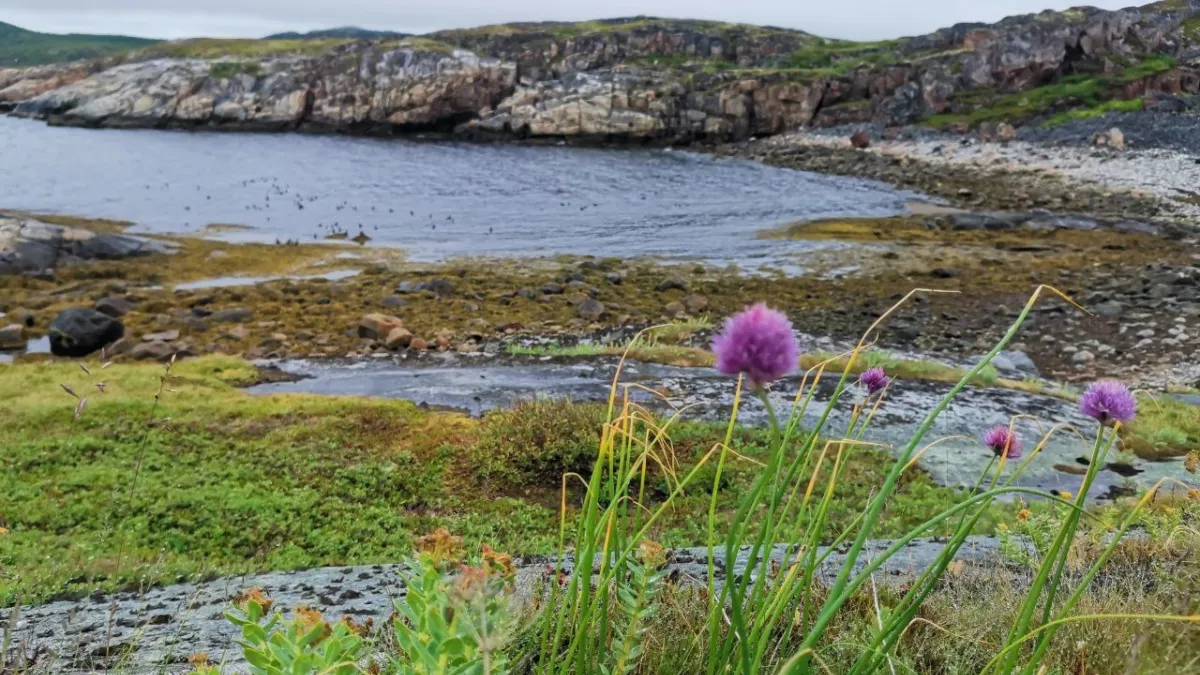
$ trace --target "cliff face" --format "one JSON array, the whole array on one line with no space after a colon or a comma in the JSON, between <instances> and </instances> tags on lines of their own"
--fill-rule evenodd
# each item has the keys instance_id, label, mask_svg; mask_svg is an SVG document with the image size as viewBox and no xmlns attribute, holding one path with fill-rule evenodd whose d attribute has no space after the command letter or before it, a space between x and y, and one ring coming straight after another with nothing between
<instances>
[{"instance_id":1,"label":"cliff face","mask_svg":"<svg viewBox=\"0 0 1200 675\"><path fill-rule=\"evenodd\" d=\"M249 58L135 60L117 65L75 65L0 72L0 104L14 105L18 115L88 126L161 126L321 130L367 133L441 132L468 137L569 137L599 141L678 143L734 140L801 127L865 121L887 126L914 122L934 115L970 117L976 111L1018 91L1034 93L1047 111L1158 92L1200 92L1200 0L1170 0L1138 9L1110 12L1089 8L1012 17L993 25L961 24L924 36L877 43L828 42L799 31L699 22L635 19L577 24L530 24L443 32L415 40L353 41L312 56L284 55Z\"/></svg>"}]
</instances>

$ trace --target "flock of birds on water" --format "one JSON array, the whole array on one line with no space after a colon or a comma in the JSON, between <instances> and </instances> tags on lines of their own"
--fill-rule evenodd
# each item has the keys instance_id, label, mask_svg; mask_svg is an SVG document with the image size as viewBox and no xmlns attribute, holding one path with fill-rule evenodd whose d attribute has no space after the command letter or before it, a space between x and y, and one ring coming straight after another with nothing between
<instances>
[{"instance_id":1,"label":"flock of birds on water","mask_svg":"<svg viewBox=\"0 0 1200 675\"><path fill-rule=\"evenodd\" d=\"M306 196L292 192L290 186L273 178L265 177L241 180L241 188L248 188L260 184L267 188L261 204L246 204L244 210L254 212L271 212L280 205L293 205L297 211L303 211L306 205L319 201L319 196ZM349 240L364 245L374 238L366 233L364 222L357 222L357 234L350 236L350 231L339 218L330 222L317 222L318 231L312 234L312 240ZM446 215L444 219L429 212L426 220L431 231L437 231L438 222L454 224L454 215ZM352 213L360 212L359 207L344 199L333 208L338 212L347 212L347 220L354 220ZM275 243L282 245L299 245L300 240L291 238L284 240L276 238ZM599 206L599 202L578 206L579 213ZM576 205L569 201L560 201L560 207L574 209ZM374 205L364 208L362 212L383 212ZM418 218L415 210L408 209L409 218ZM163 182L160 189L170 189L171 182ZM388 207L386 213L396 214L396 208ZM488 226L487 235L494 234L494 227ZM378 231L379 225L372 224L371 231ZM212 201L213 195L205 195L205 201ZM190 212L193 208L185 204L184 211ZM640 200L645 201L648 194L640 194ZM147 183L144 188L150 191L154 187ZM271 222L272 216L266 215L265 222ZM195 191L201 191L203 186L197 185ZM651 194L659 194L660 190L652 190ZM190 227L191 223L185 222L184 227ZM682 207L685 203L679 202L676 206Z\"/></svg>"}]
</instances>

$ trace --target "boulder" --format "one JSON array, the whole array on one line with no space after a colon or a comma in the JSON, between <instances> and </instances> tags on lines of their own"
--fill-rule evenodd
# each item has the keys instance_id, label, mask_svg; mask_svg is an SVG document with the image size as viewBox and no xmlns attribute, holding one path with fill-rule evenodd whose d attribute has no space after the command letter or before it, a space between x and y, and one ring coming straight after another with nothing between
<instances>
[{"instance_id":1,"label":"boulder","mask_svg":"<svg viewBox=\"0 0 1200 675\"><path fill-rule=\"evenodd\" d=\"M670 290L681 290L686 291L688 288L687 282L678 276L670 276L659 283L656 288L657 291L662 292Z\"/></svg>"},{"instance_id":2,"label":"boulder","mask_svg":"<svg viewBox=\"0 0 1200 675\"><path fill-rule=\"evenodd\" d=\"M391 331L397 328L403 328L402 320L394 316L378 313L372 313L364 316L360 321L356 332L360 338L379 340L385 340Z\"/></svg>"},{"instance_id":3,"label":"boulder","mask_svg":"<svg viewBox=\"0 0 1200 675\"><path fill-rule=\"evenodd\" d=\"M1123 132L1118 128L1114 127L1106 131L1097 132L1093 137L1092 142L1095 147L1105 147L1117 150L1123 150L1125 147L1125 140Z\"/></svg>"},{"instance_id":4,"label":"boulder","mask_svg":"<svg viewBox=\"0 0 1200 675\"><path fill-rule=\"evenodd\" d=\"M96 302L95 309L111 317L118 318L126 314L133 309L133 304L124 298L119 296L107 296Z\"/></svg>"},{"instance_id":5,"label":"boulder","mask_svg":"<svg viewBox=\"0 0 1200 675\"><path fill-rule=\"evenodd\" d=\"M413 334L408 330L402 327L395 327L390 330L383 342L388 349L395 350L409 347L413 340Z\"/></svg>"},{"instance_id":6,"label":"boulder","mask_svg":"<svg viewBox=\"0 0 1200 675\"><path fill-rule=\"evenodd\" d=\"M77 307L64 310L55 317L49 328L49 336L51 351L54 355L68 357L84 357L123 337L125 327L119 320L91 309Z\"/></svg>"},{"instance_id":7,"label":"boulder","mask_svg":"<svg viewBox=\"0 0 1200 675\"><path fill-rule=\"evenodd\" d=\"M176 346L167 342L159 341L153 341L149 342L143 342L134 346L130 352L130 356L136 360L150 360L166 362L178 352Z\"/></svg>"},{"instance_id":8,"label":"boulder","mask_svg":"<svg viewBox=\"0 0 1200 675\"><path fill-rule=\"evenodd\" d=\"M11 324L0 328L0 349L20 349L25 347L25 343L24 326L20 324Z\"/></svg>"},{"instance_id":9,"label":"boulder","mask_svg":"<svg viewBox=\"0 0 1200 675\"><path fill-rule=\"evenodd\" d=\"M603 317L606 313L606 309L604 305L595 299L588 298L578 305L577 313L580 317L592 321L596 321Z\"/></svg>"},{"instance_id":10,"label":"boulder","mask_svg":"<svg viewBox=\"0 0 1200 675\"><path fill-rule=\"evenodd\" d=\"M423 338L415 337L410 341L409 348L412 350L418 351L422 351L427 350L429 345L427 341Z\"/></svg>"},{"instance_id":11,"label":"boulder","mask_svg":"<svg viewBox=\"0 0 1200 675\"><path fill-rule=\"evenodd\" d=\"M706 310L709 306L709 302L706 296L698 294L692 294L687 296L683 299L683 303L688 312L692 314L697 314Z\"/></svg>"},{"instance_id":12,"label":"boulder","mask_svg":"<svg viewBox=\"0 0 1200 675\"><path fill-rule=\"evenodd\" d=\"M64 262L82 260L117 260L148 255L173 253L179 248L176 244L122 234L96 233L89 230L48 224L31 218L0 216L0 274L37 273L52 269Z\"/></svg>"},{"instance_id":13,"label":"boulder","mask_svg":"<svg viewBox=\"0 0 1200 675\"><path fill-rule=\"evenodd\" d=\"M871 136L869 131L864 129L856 132L850 137L851 146L857 149L865 149L869 147L871 143Z\"/></svg>"}]
</instances>

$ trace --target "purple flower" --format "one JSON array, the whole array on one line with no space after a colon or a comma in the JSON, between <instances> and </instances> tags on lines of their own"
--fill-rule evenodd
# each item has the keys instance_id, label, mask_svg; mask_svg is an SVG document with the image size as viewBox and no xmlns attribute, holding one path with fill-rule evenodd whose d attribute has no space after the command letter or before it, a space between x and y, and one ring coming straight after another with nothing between
<instances>
[{"instance_id":1,"label":"purple flower","mask_svg":"<svg viewBox=\"0 0 1200 675\"><path fill-rule=\"evenodd\" d=\"M988 429L982 436L983 443L992 449L998 457L1006 455L1008 459L1017 459L1021 457L1021 444L1015 433L1011 432L1007 425L1000 425Z\"/></svg>"},{"instance_id":2,"label":"purple flower","mask_svg":"<svg viewBox=\"0 0 1200 675\"><path fill-rule=\"evenodd\" d=\"M726 321L723 332L713 340L713 349L716 355L716 370L728 375L745 374L752 384L759 387L791 373L797 369L799 356L799 346L792 330L792 324L783 313L771 309L761 302L745 309Z\"/></svg>"},{"instance_id":3,"label":"purple flower","mask_svg":"<svg viewBox=\"0 0 1200 675\"><path fill-rule=\"evenodd\" d=\"M1096 419L1102 424L1113 422L1127 423L1133 420L1137 412L1137 401L1128 388L1122 383L1110 380L1093 383L1079 400L1079 406L1082 413Z\"/></svg>"},{"instance_id":4,"label":"purple flower","mask_svg":"<svg viewBox=\"0 0 1200 675\"><path fill-rule=\"evenodd\" d=\"M877 368L871 368L861 373L859 377L859 383L866 387L869 395L872 395L884 389L891 381L883 368L875 367Z\"/></svg>"}]
</instances>

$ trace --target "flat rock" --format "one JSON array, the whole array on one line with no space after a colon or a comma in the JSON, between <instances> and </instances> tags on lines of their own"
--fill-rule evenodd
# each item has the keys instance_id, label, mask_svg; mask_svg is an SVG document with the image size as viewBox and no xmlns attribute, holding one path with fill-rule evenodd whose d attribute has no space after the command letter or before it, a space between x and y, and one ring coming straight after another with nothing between
<instances>
[{"instance_id":1,"label":"flat rock","mask_svg":"<svg viewBox=\"0 0 1200 675\"><path fill-rule=\"evenodd\" d=\"M31 218L0 216L0 275L7 274L32 273L55 268L60 264L83 260L116 260L149 255L173 253L178 250L178 244L124 234L98 233L80 228L73 228L49 224Z\"/></svg>"}]
</instances>

